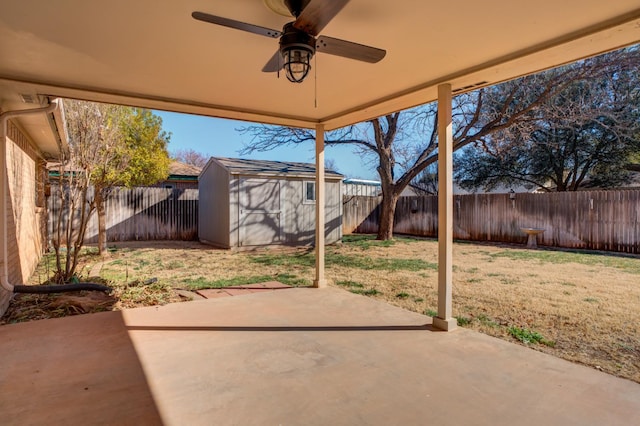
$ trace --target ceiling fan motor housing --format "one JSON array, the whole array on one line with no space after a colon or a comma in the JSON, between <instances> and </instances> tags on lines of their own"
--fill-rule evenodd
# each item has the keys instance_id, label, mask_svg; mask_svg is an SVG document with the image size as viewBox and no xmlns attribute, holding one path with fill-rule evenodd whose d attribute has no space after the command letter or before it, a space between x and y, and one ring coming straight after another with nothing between
<instances>
[{"instance_id":1,"label":"ceiling fan motor housing","mask_svg":"<svg viewBox=\"0 0 640 426\"><path fill-rule=\"evenodd\" d=\"M282 0L284 4L294 17L298 17L308 4L311 0Z\"/></svg>"},{"instance_id":2,"label":"ceiling fan motor housing","mask_svg":"<svg viewBox=\"0 0 640 426\"><path fill-rule=\"evenodd\" d=\"M280 50L281 54L284 59L284 67L288 79L293 82L302 82L307 75L311 67L309 62L315 53L316 40L313 36L295 28L291 22L284 26L282 35L280 39Z\"/></svg>"}]
</instances>

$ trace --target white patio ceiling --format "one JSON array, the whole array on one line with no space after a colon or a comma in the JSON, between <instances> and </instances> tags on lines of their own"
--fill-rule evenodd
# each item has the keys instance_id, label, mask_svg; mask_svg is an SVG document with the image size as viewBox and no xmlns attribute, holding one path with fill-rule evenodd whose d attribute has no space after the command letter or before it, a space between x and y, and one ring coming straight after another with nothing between
<instances>
[{"instance_id":1,"label":"white patio ceiling","mask_svg":"<svg viewBox=\"0 0 640 426\"><path fill-rule=\"evenodd\" d=\"M292 84L283 76L261 73L261 68L277 49L277 40L193 20L190 13L195 10L280 30L290 20L267 9L261 0L184 0L180 1L130 0L89 1L83 0L47 1L3 0L0 15L0 82L4 93L73 97L221 117L307 127L322 123L328 130L437 99L436 85L451 82L454 91L468 86L492 84L640 41L640 5L637 0L542 0L522 2L499 0L458 0L436 1L412 0L352 0L320 33L388 50L387 55L379 64L369 64L318 53L312 73L303 84ZM6 95L0 102L2 109L29 107Z\"/></svg>"}]
</instances>

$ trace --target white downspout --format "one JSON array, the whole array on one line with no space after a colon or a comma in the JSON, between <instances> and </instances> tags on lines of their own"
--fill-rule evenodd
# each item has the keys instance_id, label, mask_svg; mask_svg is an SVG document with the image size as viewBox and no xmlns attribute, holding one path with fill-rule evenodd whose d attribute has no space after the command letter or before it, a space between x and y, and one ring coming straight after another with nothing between
<instances>
[{"instance_id":1,"label":"white downspout","mask_svg":"<svg viewBox=\"0 0 640 426\"><path fill-rule=\"evenodd\" d=\"M7 134L8 120L13 117L30 114L43 113L50 113L54 111L58 108L58 100L53 100L47 107L25 110L8 111L0 114L0 177L5 180L0 187L0 196L2 208L0 214L2 214L2 231L3 239L2 243L3 253L3 266L0 277L0 287L10 292L14 292L14 285L9 283L8 272L8 261L7 210L8 180L6 163L7 161L6 155L7 151Z\"/></svg>"}]
</instances>

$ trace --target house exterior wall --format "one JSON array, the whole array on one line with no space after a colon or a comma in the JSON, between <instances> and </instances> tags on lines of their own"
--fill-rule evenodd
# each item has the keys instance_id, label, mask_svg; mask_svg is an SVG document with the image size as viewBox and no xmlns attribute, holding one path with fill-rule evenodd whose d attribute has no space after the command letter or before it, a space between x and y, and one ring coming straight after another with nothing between
<instances>
[{"instance_id":1,"label":"house exterior wall","mask_svg":"<svg viewBox=\"0 0 640 426\"><path fill-rule=\"evenodd\" d=\"M198 189L198 184L197 180L178 180L169 179L150 186L151 187L165 188L178 189Z\"/></svg>"},{"instance_id":2,"label":"house exterior wall","mask_svg":"<svg viewBox=\"0 0 640 426\"><path fill-rule=\"evenodd\" d=\"M7 207L8 269L9 279L12 284L22 284L30 277L37 265L46 246L46 214L44 190L44 179L46 172L43 162L39 159L36 151L25 134L9 120L7 129L6 152L7 176L1 176L3 186L8 177ZM10 296L4 289L0 294L0 312Z\"/></svg>"},{"instance_id":3,"label":"house exterior wall","mask_svg":"<svg viewBox=\"0 0 640 426\"><path fill-rule=\"evenodd\" d=\"M198 237L200 241L224 248L228 248L232 247L231 234L230 236L229 225L233 220L230 215L230 207L234 204L231 200L233 199L233 194L230 194L230 180L229 173L215 162L210 162L203 171L199 179L198 186L199 190L198 213Z\"/></svg>"},{"instance_id":4,"label":"house exterior wall","mask_svg":"<svg viewBox=\"0 0 640 426\"><path fill-rule=\"evenodd\" d=\"M350 196L377 196L381 194L381 185L350 183L343 182L342 184L343 194Z\"/></svg>"}]
</instances>

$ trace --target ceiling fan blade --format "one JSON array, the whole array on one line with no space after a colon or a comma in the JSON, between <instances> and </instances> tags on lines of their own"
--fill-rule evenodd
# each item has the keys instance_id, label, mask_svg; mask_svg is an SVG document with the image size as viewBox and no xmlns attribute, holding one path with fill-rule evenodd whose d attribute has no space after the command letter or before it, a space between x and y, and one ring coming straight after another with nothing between
<instances>
[{"instance_id":1,"label":"ceiling fan blade","mask_svg":"<svg viewBox=\"0 0 640 426\"><path fill-rule=\"evenodd\" d=\"M278 49L271 58L265 65L262 69L262 72L276 72L283 68L284 61L281 54Z\"/></svg>"},{"instance_id":2,"label":"ceiling fan blade","mask_svg":"<svg viewBox=\"0 0 640 426\"><path fill-rule=\"evenodd\" d=\"M350 0L311 0L309 4L305 7L297 18L293 25L296 28L312 35L317 36L320 32L340 11Z\"/></svg>"},{"instance_id":3,"label":"ceiling fan blade","mask_svg":"<svg viewBox=\"0 0 640 426\"><path fill-rule=\"evenodd\" d=\"M263 27L242 22L209 14L201 12L195 11L192 13L192 17L197 20L240 30L272 38L278 38L281 36L281 32L279 31Z\"/></svg>"},{"instance_id":4,"label":"ceiling fan blade","mask_svg":"<svg viewBox=\"0 0 640 426\"><path fill-rule=\"evenodd\" d=\"M329 54L366 62L371 63L376 63L383 59L386 54L385 50L347 41L326 36L322 36L317 38L316 47L316 51Z\"/></svg>"}]
</instances>

